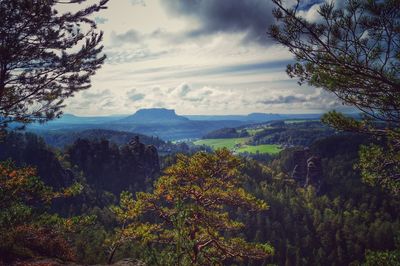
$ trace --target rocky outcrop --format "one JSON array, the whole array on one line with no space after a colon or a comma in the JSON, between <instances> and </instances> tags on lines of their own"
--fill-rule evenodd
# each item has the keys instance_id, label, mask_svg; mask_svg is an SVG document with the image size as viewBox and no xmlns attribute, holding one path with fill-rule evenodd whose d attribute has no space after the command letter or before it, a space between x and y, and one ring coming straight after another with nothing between
<instances>
[{"instance_id":1,"label":"rocky outcrop","mask_svg":"<svg viewBox=\"0 0 400 266\"><path fill-rule=\"evenodd\" d=\"M156 147L152 145L146 145L140 142L139 136L135 136L128 144L130 148L140 164L141 167L144 172L145 177L151 177L158 173L160 170L158 154Z\"/></svg>"},{"instance_id":2,"label":"rocky outcrop","mask_svg":"<svg viewBox=\"0 0 400 266\"><path fill-rule=\"evenodd\" d=\"M313 185L317 190L318 191L319 190L321 185L322 169L321 161L320 157L316 156L312 156L307 159L307 173L306 177L305 186Z\"/></svg>"},{"instance_id":3,"label":"rocky outcrop","mask_svg":"<svg viewBox=\"0 0 400 266\"><path fill-rule=\"evenodd\" d=\"M321 185L322 171L321 158L317 156L311 154L310 150L307 148L303 148L305 149L295 151L293 154L293 163L294 167L291 174L292 178L296 180L300 185L305 187L311 185L315 187L318 191Z\"/></svg>"},{"instance_id":4,"label":"rocky outcrop","mask_svg":"<svg viewBox=\"0 0 400 266\"><path fill-rule=\"evenodd\" d=\"M309 155L309 150L307 149L304 149L300 150L294 151L293 156L293 163L294 167L292 173L292 178L299 182L300 183L304 183L307 175L307 159Z\"/></svg>"}]
</instances>

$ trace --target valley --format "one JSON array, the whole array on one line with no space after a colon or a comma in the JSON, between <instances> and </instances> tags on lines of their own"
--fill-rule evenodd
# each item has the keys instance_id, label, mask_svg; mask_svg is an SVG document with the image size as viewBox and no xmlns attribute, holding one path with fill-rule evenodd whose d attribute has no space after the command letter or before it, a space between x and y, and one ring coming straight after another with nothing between
<instances>
[{"instance_id":1,"label":"valley","mask_svg":"<svg viewBox=\"0 0 400 266\"><path fill-rule=\"evenodd\" d=\"M59 119L43 124L32 124L27 126L27 130L43 137L48 144L59 148L71 143L79 137L94 138L105 138L113 141L118 144L123 144L130 138L136 135L144 136L144 141L148 143L147 138L167 142L175 141L198 145L205 145L214 148L225 147L239 153L267 153L276 154L280 150L278 145L288 144L273 140L269 143L255 143L255 137L259 138L259 133L287 120L287 125L298 123L300 125L310 121L318 121L319 114L292 114L288 115L282 114L252 114L240 116L187 116L177 115L174 110L161 108L139 109L135 114L127 116L93 117L82 117L66 114ZM226 140L228 136L224 136L225 140L213 140L212 133L228 128L235 128L243 135L238 134L239 139Z\"/></svg>"},{"instance_id":2,"label":"valley","mask_svg":"<svg viewBox=\"0 0 400 266\"><path fill-rule=\"evenodd\" d=\"M400 0L235 1L229 0L0 0L0 266L63 266L67 265L120 266L323 266L400 266Z\"/></svg>"},{"instance_id":3,"label":"valley","mask_svg":"<svg viewBox=\"0 0 400 266\"><path fill-rule=\"evenodd\" d=\"M241 154L245 153L254 154L271 154L271 155L279 153L282 149L280 145L274 144L249 145L245 144L251 139L249 138L228 138L226 139L204 139L198 140L193 142L194 145L202 146L203 145L208 146L215 150L215 149L226 148L233 152L235 154Z\"/></svg>"},{"instance_id":4,"label":"valley","mask_svg":"<svg viewBox=\"0 0 400 266\"><path fill-rule=\"evenodd\" d=\"M273 121L243 126L236 128L224 128L209 132L201 139L192 142L193 145L200 146L207 146L213 149L226 148L236 154L247 154L251 155L256 154L264 154L275 155L286 148L295 147L308 147L314 140L336 134L333 130L327 128L317 120L304 120L285 120Z\"/></svg>"}]
</instances>

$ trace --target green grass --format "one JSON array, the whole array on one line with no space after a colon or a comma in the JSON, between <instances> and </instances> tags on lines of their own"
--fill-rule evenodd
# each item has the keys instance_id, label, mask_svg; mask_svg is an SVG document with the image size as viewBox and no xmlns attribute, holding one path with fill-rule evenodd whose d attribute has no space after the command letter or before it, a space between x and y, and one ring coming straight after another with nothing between
<instances>
[{"instance_id":1,"label":"green grass","mask_svg":"<svg viewBox=\"0 0 400 266\"><path fill-rule=\"evenodd\" d=\"M249 139L247 138L230 138L228 139L206 139L198 140L193 143L196 145L204 145L212 147L210 148L216 149L225 147L230 150L233 150L235 147L235 145L242 145Z\"/></svg>"},{"instance_id":2,"label":"green grass","mask_svg":"<svg viewBox=\"0 0 400 266\"><path fill-rule=\"evenodd\" d=\"M254 153L258 153L278 154L281 150L280 145L270 144L266 144L254 146L246 145L246 141L250 138L230 138L228 139L206 139L198 140L193 143L196 145L205 145L210 147L214 149L222 148L226 148L237 153L242 153L246 152L256 154Z\"/></svg>"},{"instance_id":3,"label":"green grass","mask_svg":"<svg viewBox=\"0 0 400 266\"><path fill-rule=\"evenodd\" d=\"M263 154L266 153L271 154L275 154L279 153L282 149L281 149L280 145L272 144L265 144L261 145L253 146L246 145L236 150L236 152L241 153L246 152L254 154L258 152Z\"/></svg>"}]
</instances>

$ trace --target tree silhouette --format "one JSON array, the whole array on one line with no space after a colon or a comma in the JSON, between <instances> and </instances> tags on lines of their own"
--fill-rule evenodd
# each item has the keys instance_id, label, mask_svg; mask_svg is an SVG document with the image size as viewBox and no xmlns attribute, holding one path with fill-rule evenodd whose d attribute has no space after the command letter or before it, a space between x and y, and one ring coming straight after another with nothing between
<instances>
[{"instance_id":1,"label":"tree silhouette","mask_svg":"<svg viewBox=\"0 0 400 266\"><path fill-rule=\"evenodd\" d=\"M273 11L279 23L271 27L270 33L273 38L287 47L296 57L297 63L288 66L287 71L291 77L299 77L300 83L307 82L312 85L323 88L337 95L344 103L354 106L369 116L384 122L399 124L400 120L400 30L400 2L391 0L379 1L355 0L347 1L345 7L341 9L335 8L334 3L328 3L321 5L318 11L320 18L317 22L309 22L299 15L298 8L301 1L297 0L298 6L291 8L285 7L280 0L272 0L279 7Z\"/></svg>"},{"instance_id":2,"label":"tree silhouette","mask_svg":"<svg viewBox=\"0 0 400 266\"><path fill-rule=\"evenodd\" d=\"M0 30L0 126L4 128L11 122L20 122L24 124L36 121L41 122L47 121L61 115L64 100L76 92L90 87L90 78L105 60L105 55L101 55L102 47L100 43L104 34L96 30L96 23L88 17L92 14L106 8L107 0L101 0L97 3L77 11L60 13L57 9L70 5L86 3L86 0L71 0L67 1L51 0L1 0L0 5L0 15L1 19Z\"/></svg>"},{"instance_id":3,"label":"tree silhouette","mask_svg":"<svg viewBox=\"0 0 400 266\"><path fill-rule=\"evenodd\" d=\"M381 146L371 145L361 150L359 167L364 178L368 183L377 184L390 190L395 194L400 194L400 60L400 2L391 0L378 1L374 0L348 0L343 8L336 8L334 3L326 3L321 5L318 10L319 18L314 22L308 21L299 14L301 1L297 0L297 5L290 7L285 6L281 0L273 0L277 7L273 12L278 22L270 28L270 35L280 43L289 48L290 52L294 54L297 62L287 67L288 76L299 78L299 83L306 82L311 85L322 88L333 93L346 104L355 107L361 111L364 116L362 120L352 119L334 111L327 114L323 117L323 121L339 129L368 134L386 140L386 144Z\"/></svg>"}]
</instances>

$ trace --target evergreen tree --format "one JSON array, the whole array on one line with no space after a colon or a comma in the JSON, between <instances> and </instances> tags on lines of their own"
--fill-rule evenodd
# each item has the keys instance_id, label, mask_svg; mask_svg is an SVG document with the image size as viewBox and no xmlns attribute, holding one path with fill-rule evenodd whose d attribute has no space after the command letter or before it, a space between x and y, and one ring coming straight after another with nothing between
<instances>
[{"instance_id":1,"label":"evergreen tree","mask_svg":"<svg viewBox=\"0 0 400 266\"><path fill-rule=\"evenodd\" d=\"M339 129L365 133L384 138L388 144L379 146L373 145L368 146L360 152L361 161L359 166L366 181L370 183L379 184L396 194L400 193L400 121L400 2L391 0L352 0L346 1L344 8L336 8L334 2L322 4L318 10L319 18L316 23L308 21L299 14L301 0L297 0L297 5L290 7L285 6L281 0L273 0L277 7L273 12L279 23L271 27L270 33L273 38L288 48L290 52L294 54L297 62L287 67L287 73L292 77L298 77L300 84L305 82L316 87L321 87L337 96L345 104L355 107L364 114L364 119L360 121L345 116L336 112L330 112L322 119L327 123ZM377 165L384 165L385 171Z\"/></svg>"},{"instance_id":2,"label":"evergreen tree","mask_svg":"<svg viewBox=\"0 0 400 266\"><path fill-rule=\"evenodd\" d=\"M274 252L268 244L249 243L243 238L237 235L244 226L242 222L231 219L229 209L241 207L248 212L259 211L267 208L266 203L257 199L240 187L240 160L232 155L225 149L211 154L201 152L189 157L182 155L178 157L177 163L166 170L164 175L156 182L153 193L137 193L135 201L130 193L122 193L120 206L113 208L123 226L117 232L115 240L112 245L110 261L116 249L123 243L127 241L137 240L144 244L151 244L155 247L162 244L162 251L171 259L161 263L176 265L213 265L228 261L234 261L246 259L263 259Z\"/></svg>"},{"instance_id":3,"label":"evergreen tree","mask_svg":"<svg viewBox=\"0 0 400 266\"><path fill-rule=\"evenodd\" d=\"M100 44L103 36L102 32L97 32L95 22L88 17L104 8L108 0L100 0L98 4L93 5L75 12L58 13L57 9L62 6L86 3L86 0L71 0L67 1L51 0L0 0L0 15L1 19L0 30L0 127L6 127L8 123L13 122L29 123L36 121L43 122L61 115L64 100L76 92L90 87L90 78L105 60L105 56L100 54L103 48Z\"/></svg>"}]
</instances>

